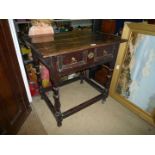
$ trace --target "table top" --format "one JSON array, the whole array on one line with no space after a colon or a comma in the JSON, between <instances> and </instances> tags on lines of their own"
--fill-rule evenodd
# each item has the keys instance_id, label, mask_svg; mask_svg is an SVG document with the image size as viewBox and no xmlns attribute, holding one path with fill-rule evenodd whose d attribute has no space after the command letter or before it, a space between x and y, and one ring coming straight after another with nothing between
<instances>
[{"instance_id":1,"label":"table top","mask_svg":"<svg viewBox=\"0 0 155 155\"><path fill-rule=\"evenodd\" d=\"M47 57L59 55L78 51L88 49L102 46L114 44L118 44L122 42L125 42L126 40L120 38L120 37L112 35L106 34L104 34L100 32L92 33L94 32L85 31L79 31L77 32L70 32L55 34L54 37L54 41L42 43L34 43L32 44L35 49L44 57Z\"/></svg>"}]
</instances>

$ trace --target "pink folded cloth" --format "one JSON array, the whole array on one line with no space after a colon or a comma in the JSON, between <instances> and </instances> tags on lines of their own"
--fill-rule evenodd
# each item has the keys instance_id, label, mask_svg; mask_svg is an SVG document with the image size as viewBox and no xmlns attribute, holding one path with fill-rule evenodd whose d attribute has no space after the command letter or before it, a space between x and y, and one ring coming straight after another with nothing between
<instances>
[{"instance_id":1,"label":"pink folded cloth","mask_svg":"<svg viewBox=\"0 0 155 155\"><path fill-rule=\"evenodd\" d=\"M28 36L29 35L31 37L31 41L32 43L36 43L49 42L54 40L54 32L53 28L50 23L52 21L48 20L34 20L34 23L32 20L32 26L29 30Z\"/></svg>"},{"instance_id":2,"label":"pink folded cloth","mask_svg":"<svg viewBox=\"0 0 155 155\"><path fill-rule=\"evenodd\" d=\"M40 35L49 34L54 35L54 32L52 26L44 24L36 26L32 26L29 30L29 35L28 33L29 36Z\"/></svg>"}]
</instances>

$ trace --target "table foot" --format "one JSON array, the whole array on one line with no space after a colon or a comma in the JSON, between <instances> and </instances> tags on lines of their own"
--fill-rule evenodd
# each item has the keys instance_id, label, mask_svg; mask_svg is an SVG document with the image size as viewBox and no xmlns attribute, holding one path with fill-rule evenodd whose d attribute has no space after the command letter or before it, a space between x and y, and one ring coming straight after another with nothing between
<instances>
[{"instance_id":1,"label":"table foot","mask_svg":"<svg viewBox=\"0 0 155 155\"><path fill-rule=\"evenodd\" d=\"M58 128L59 127L62 126L62 122L63 118L61 112L57 112L56 111L55 116L57 123Z\"/></svg>"},{"instance_id":2,"label":"table foot","mask_svg":"<svg viewBox=\"0 0 155 155\"><path fill-rule=\"evenodd\" d=\"M57 121L57 126L60 127L62 126L62 121Z\"/></svg>"},{"instance_id":3,"label":"table foot","mask_svg":"<svg viewBox=\"0 0 155 155\"><path fill-rule=\"evenodd\" d=\"M103 98L101 102L103 105L105 103L108 96L108 92L109 93L108 89L103 90L105 91L103 95Z\"/></svg>"}]
</instances>

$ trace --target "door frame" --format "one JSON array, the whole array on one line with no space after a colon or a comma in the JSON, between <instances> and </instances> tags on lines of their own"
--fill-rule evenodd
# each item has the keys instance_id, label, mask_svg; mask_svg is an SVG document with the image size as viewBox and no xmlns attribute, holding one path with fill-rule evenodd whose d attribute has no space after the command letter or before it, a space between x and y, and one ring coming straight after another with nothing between
<instances>
[{"instance_id":1,"label":"door frame","mask_svg":"<svg viewBox=\"0 0 155 155\"><path fill-rule=\"evenodd\" d=\"M8 19L8 21L12 37L16 53L20 69L23 80L27 95L28 99L30 103L32 102L32 98L29 87L28 80L27 78L25 69L21 53L18 40L15 27L13 19Z\"/></svg>"}]
</instances>

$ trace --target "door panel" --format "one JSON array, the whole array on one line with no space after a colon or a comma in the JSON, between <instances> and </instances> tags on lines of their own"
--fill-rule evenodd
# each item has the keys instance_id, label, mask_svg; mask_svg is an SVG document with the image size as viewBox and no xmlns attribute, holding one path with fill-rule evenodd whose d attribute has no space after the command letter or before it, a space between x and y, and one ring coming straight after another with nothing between
<instances>
[{"instance_id":1,"label":"door panel","mask_svg":"<svg viewBox=\"0 0 155 155\"><path fill-rule=\"evenodd\" d=\"M7 20L0 20L0 131L1 133L14 134L16 133L28 115L31 110L26 93L24 85L19 66L12 38Z\"/></svg>"}]
</instances>

